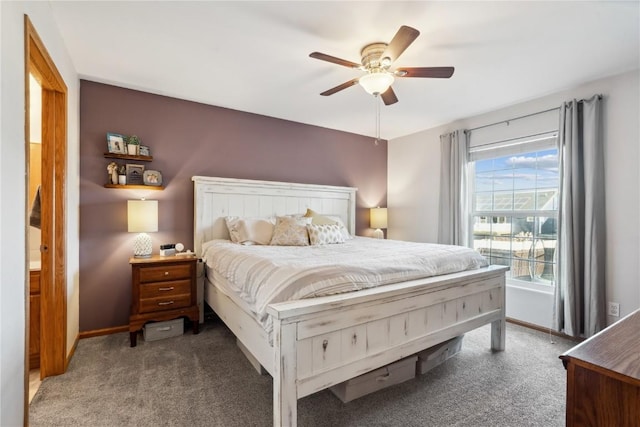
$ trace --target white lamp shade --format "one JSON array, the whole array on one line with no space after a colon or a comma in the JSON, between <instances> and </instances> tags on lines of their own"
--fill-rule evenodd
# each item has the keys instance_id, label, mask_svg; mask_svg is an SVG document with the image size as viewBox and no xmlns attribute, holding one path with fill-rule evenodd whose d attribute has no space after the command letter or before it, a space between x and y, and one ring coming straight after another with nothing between
<instances>
[{"instance_id":1,"label":"white lamp shade","mask_svg":"<svg viewBox=\"0 0 640 427\"><path fill-rule=\"evenodd\" d=\"M384 72L380 72L374 73L367 74L359 78L360 85L364 88L366 92L373 95L380 94L384 93L394 81L394 78L392 74Z\"/></svg>"},{"instance_id":2,"label":"white lamp shade","mask_svg":"<svg viewBox=\"0 0 640 427\"><path fill-rule=\"evenodd\" d=\"M371 208L370 213L370 224L371 228L378 229L387 229L387 208L381 208Z\"/></svg>"},{"instance_id":3,"label":"white lamp shade","mask_svg":"<svg viewBox=\"0 0 640 427\"><path fill-rule=\"evenodd\" d=\"M141 233L158 231L158 200L129 200L127 205L128 209L128 232L136 232Z\"/></svg>"}]
</instances>

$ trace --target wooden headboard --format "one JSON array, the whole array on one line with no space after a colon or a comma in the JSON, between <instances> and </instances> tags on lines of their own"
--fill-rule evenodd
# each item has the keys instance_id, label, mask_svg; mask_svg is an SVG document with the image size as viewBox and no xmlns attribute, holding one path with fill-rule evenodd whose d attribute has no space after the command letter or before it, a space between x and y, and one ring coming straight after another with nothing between
<instances>
[{"instance_id":1,"label":"wooden headboard","mask_svg":"<svg viewBox=\"0 0 640 427\"><path fill-rule=\"evenodd\" d=\"M325 215L339 216L351 234L355 234L355 212L356 188L308 184L290 183L213 177L195 176L191 178L194 183L194 251L200 256L202 243L214 239L228 239L229 235L224 219L228 216L261 217L275 215L304 214L308 208Z\"/></svg>"}]
</instances>

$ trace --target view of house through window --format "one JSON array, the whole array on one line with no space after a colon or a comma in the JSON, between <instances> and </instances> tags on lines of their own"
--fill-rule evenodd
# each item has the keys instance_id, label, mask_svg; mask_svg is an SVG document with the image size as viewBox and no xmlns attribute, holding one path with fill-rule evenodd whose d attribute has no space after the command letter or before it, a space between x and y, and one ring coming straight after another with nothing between
<instances>
[{"instance_id":1,"label":"view of house through window","mask_svg":"<svg viewBox=\"0 0 640 427\"><path fill-rule=\"evenodd\" d=\"M554 285L556 271L554 258L557 240L557 223L559 182L558 167L558 151L555 147L556 134L544 137L545 144L540 144L541 139L537 139L535 144L520 143L513 147L513 154L504 144L493 153L487 148L480 155L471 153L470 171L472 202L471 224L472 230L472 247L488 258L491 264L507 265L511 267L508 277L509 281L519 281L521 285L547 288Z\"/></svg>"}]
</instances>

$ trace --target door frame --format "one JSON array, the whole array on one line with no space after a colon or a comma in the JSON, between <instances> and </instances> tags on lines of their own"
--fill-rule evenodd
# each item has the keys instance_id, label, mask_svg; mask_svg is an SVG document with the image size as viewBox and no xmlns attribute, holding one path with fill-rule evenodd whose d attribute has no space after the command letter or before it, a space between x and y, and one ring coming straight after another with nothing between
<instances>
[{"instance_id":1,"label":"door frame","mask_svg":"<svg viewBox=\"0 0 640 427\"><path fill-rule=\"evenodd\" d=\"M30 127L29 74L33 75L42 87L42 171L41 194L41 273L40 344L40 378L65 373L68 362L66 358L67 328L66 228L66 212L67 102L67 87L28 16L24 14L25 47L25 144L26 158L25 191L28 195ZM25 343L25 382L25 421L28 420L28 398L29 300L29 275L27 270L25 285L26 304ZM25 211L26 220L25 235L28 240L28 224L29 200L26 196ZM26 259L28 259L28 250L25 244Z\"/></svg>"}]
</instances>

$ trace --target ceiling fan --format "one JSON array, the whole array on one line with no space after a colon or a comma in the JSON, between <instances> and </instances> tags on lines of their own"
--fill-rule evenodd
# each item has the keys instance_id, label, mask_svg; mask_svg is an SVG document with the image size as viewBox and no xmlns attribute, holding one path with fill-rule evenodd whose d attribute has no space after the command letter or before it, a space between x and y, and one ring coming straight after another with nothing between
<instances>
[{"instance_id":1,"label":"ceiling fan","mask_svg":"<svg viewBox=\"0 0 640 427\"><path fill-rule=\"evenodd\" d=\"M403 67L390 70L391 66L394 62L420 34L418 30L407 26L401 26L390 43L377 42L366 45L361 51L361 64L338 58L318 52L313 52L309 56L313 58L326 61L347 67L361 70L367 72L363 76L353 79L321 93L322 96L329 96L359 83L369 93L375 96L380 95L385 105L390 105L399 101L391 86L395 78L415 77L426 78L449 78L453 75L454 67Z\"/></svg>"}]
</instances>

